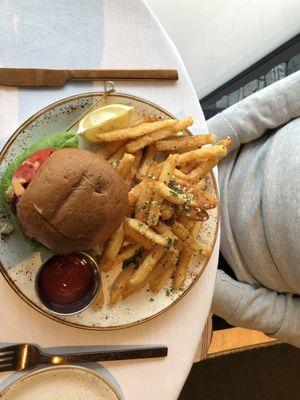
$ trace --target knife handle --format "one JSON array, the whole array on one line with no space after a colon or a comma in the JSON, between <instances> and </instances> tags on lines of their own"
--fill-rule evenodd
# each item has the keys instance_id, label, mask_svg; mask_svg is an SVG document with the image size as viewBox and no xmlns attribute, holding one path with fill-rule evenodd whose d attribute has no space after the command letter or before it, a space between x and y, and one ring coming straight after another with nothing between
<instances>
[{"instance_id":1,"label":"knife handle","mask_svg":"<svg viewBox=\"0 0 300 400\"><path fill-rule=\"evenodd\" d=\"M92 70L84 69L78 69L74 70L69 70L70 79L77 80L84 80L88 79L95 80L137 80L141 79L160 80L178 80L178 74L177 70L173 69L108 69L96 69Z\"/></svg>"}]
</instances>

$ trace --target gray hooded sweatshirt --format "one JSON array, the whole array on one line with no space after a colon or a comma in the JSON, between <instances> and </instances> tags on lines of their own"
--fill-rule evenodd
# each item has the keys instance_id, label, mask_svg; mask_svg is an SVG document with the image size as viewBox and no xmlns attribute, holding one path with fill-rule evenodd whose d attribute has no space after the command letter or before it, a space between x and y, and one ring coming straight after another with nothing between
<instances>
[{"instance_id":1,"label":"gray hooded sweatshirt","mask_svg":"<svg viewBox=\"0 0 300 400\"><path fill-rule=\"evenodd\" d=\"M209 131L216 134L218 138L232 137L234 144L230 155L220 163L219 180L221 200L221 251L236 275L237 281L231 278L222 271L218 271L212 307L212 311L234 325L260 330L283 341L300 347L300 278L300 71L281 80L237 103L208 121Z\"/></svg>"}]
</instances>

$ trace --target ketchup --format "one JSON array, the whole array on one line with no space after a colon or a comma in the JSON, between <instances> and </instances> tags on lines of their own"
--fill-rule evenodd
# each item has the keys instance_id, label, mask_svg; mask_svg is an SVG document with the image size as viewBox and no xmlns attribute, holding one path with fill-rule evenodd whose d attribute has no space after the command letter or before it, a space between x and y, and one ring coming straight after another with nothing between
<instances>
[{"instance_id":1,"label":"ketchup","mask_svg":"<svg viewBox=\"0 0 300 400\"><path fill-rule=\"evenodd\" d=\"M92 289L93 283L93 274L92 263L82 252L77 254L56 255L48 260L44 265L40 273L38 282L40 291L47 302L48 302L60 305L67 305L72 304L80 300Z\"/></svg>"}]
</instances>

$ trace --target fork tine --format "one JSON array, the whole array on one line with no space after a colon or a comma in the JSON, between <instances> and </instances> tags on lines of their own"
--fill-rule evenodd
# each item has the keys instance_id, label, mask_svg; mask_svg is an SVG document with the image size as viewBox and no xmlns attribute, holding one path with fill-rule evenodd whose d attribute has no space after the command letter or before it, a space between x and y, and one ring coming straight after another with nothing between
<instances>
[{"instance_id":1,"label":"fork tine","mask_svg":"<svg viewBox=\"0 0 300 400\"><path fill-rule=\"evenodd\" d=\"M0 372L8 371L12 371L16 369L15 360L15 353L18 347L19 346L13 345L12 346L8 346L3 348L0 348Z\"/></svg>"},{"instance_id":2,"label":"fork tine","mask_svg":"<svg viewBox=\"0 0 300 400\"><path fill-rule=\"evenodd\" d=\"M4 362L2 361L8 359L12 359L14 358L16 354L16 350L18 349L18 346L14 345L15 346L10 346L2 348L0 348L0 363Z\"/></svg>"},{"instance_id":3,"label":"fork tine","mask_svg":"<svg viewBox=\"0 0 300 400\"><path fill-rule=\"evenodd\" d=\"M1 365L0 368L0 372L12 371L16 370L16 367L12 364L8 364L4 365Z\"/></svg>"},{"instance_id":4,"label":"fork tine","mask_svg":"<svg viewBox=\"0 0 300 400\"><path fill-rule=\"evenodd\" d=\"M0 350L0 358L4 356L7 356L12 355L13 356L15 352L13 351L9 351L1 352Z\"/></svg>"},{"instance_id":5,"label":"fork tine","mask_svg":"<svg viewBox=\"0 0 300 400\"><path fill-rule=\"evenodd\" d=\"M9 361L15 360L14 359L14 357L6 357L4 358L0 358L0 365Z\"/></svg>"},{"instance_id":6,"label":"fork tine","mask_svg":"<svg viewBox=\"0 0 300 400\"><path fill-rule=\"evenodd\" d=\"M18 351L19 345L12 345L10 346L0 348L0 356L2 353L9 352L15 352L17 349Z\"/></svg>"}]
</instances>

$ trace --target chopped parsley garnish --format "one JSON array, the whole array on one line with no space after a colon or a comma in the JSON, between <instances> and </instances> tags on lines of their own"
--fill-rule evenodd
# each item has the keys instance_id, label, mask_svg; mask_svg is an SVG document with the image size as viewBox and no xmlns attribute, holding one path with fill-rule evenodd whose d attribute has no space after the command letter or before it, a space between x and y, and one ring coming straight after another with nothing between
<instances>
[{"instance_id":1,"label":"chopped parsley garnish","mask_svg":"<svg viewBox=\"0 0 300 400\"><path fill-rule=\"evenodd\" d=\"M179 193L176 191L172 189L170 189L170 194L175 197L178 198L179 197Z\"/></svg>"},{"instance_id":2,"label":"chopped parsley garnish","mask_svg":"<svg viewBox=\"0 0 300 400\"><path fill-rule=\"evenodd\" d=\"M173 247L174 243L174 239L172 238L168 238L167 247L168 251L169 250Z\"/></svg>"},{"instance_id":3,"label":"chopped parsley garnish","mask_svg":"<svg viewBox=\"0 0 300 400\"><path fill-rule=\"evenodd\" d=\"M149 220L150 224L154 223L154 215L151 215L149 218Z\"/></svg>"},{"instance_id":4,"label":"chopped parsley garnish","mask_svg":"<svg viewBox=\"0 0 300 400\"><path fill-rule=\"evenodd\" d=\"M176 184L176 180L172 178L169 183L169 186L172 191L176 193L175 197L179 197L178 196L179 193L183 193L183 189L180 185ZM173 193L172 194L173 196Z\"/></svg>"},{"instance_id":5,"label":"chopped parsley garnish","mask_svg":"<svg viewBox=\"0 0 300 400\"><path fill-rule=\"evenodd\" d=\"M192 199L192 198L189 194L185 193L183 194L185 195L183 195L185 199L186 204L187 203L190 203Z\"/></svg>"}]
</instances>

